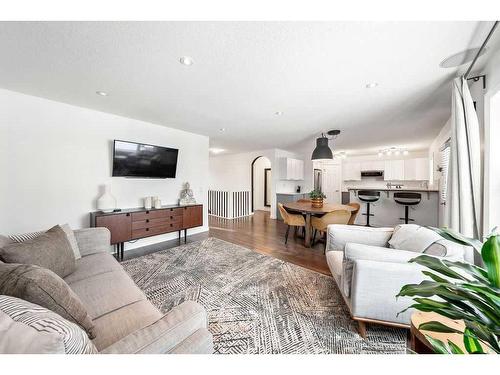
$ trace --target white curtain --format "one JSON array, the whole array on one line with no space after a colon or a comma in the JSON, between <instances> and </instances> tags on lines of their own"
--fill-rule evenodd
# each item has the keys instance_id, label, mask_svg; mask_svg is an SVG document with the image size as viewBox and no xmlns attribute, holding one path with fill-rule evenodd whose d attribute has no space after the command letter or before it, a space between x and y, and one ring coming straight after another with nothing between
<instances>
[{"instance_id":1,"label":"white curtain","mask_svg":"<svg viewBox=\"0 0 500 375\"><path fill-rule=\"evenodd\" d=\"M449 168L445 222L446 226L469 237L479 238L482 234L482 198L481 175L481 152L479 124L473 101L468 87L467 80L463 77L453 80L452 116L451 123L452 130L450 163Z\"/></svg>"}]
</instances>

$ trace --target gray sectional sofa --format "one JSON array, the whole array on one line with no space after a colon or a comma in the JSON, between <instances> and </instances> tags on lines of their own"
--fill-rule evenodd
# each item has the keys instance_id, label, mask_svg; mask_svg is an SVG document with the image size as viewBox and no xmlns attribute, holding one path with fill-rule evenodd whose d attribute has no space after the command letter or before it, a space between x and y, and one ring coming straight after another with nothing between
<instances>
[{"instance_id":1,"label":"gray sectional sofa","mask_svg":"<svg viewBox=\"0 0 500 375\"><path fill-rule=\"evenodd\" d=\"M82 257L76 260L76 270L63 279L79 298L87 310L95 326L94 330L96 337L92 340L99 353L213 353L212 335L207 329L207 314L203 307L197 303L190 301L184 302L164 315L147 300L146 296L136 285L122 267L109 252L110 246L110 232L104 228L93 228L73 231Z\"/></svg>"}]
</instances>

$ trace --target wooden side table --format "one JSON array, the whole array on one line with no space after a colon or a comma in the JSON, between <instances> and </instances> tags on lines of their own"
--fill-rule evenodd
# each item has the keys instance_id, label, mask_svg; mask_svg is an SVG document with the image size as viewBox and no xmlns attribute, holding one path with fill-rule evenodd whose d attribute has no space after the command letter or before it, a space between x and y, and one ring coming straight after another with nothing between
<instances>
[{"instance_id":1,"label":"wooden side table","mask_svg":"<svg viewBox=\"0 0 500 375\"><path fill-rule=\"evenodd\" d=\"M419 354L429 354L434 353L432 346L428 341L425 336L426 335L439 340L445 343L449 340L462 349L464 353L467 353L463 341L463 335L456 333L443 333L421 330L417 329L421 324L426 322L435 321L439 322L447 326L454 328L463 332L465 329L465 323L462 321L453 320L433 312L426 312L416 311L411 315L410 338L410 342L411 350ZM483 344L482 344L484 350L488 349Z\"/></svg>"}]
</instances>

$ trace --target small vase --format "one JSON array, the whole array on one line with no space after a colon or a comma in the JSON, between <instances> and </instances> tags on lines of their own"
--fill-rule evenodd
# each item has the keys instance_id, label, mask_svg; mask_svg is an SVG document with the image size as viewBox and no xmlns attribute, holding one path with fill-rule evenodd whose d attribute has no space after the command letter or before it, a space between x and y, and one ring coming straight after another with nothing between
<instances>
[{"instance_id":1,"label":"small vase","mask_svg":"<svg viewBox=\"0 0 500 375\"><path fill-rule=\"evenodd\" d=\"M313 208L321 208L323 205L323 198L314 198L312 199L311 200L311 204Z\"/></svg>"},{"instance_id":2,"label":"small vase","mask_svg":"<svg viewBox=\"0 0 500 375\"><path fill-rule=\"evenodd\" d=\"M104 191L102 195L97 199L97 209L100 211L107 213L109 212L113 212L116 207L116 198L111 194L109 185L104 185Z\"/></svg>"}]
</instances>

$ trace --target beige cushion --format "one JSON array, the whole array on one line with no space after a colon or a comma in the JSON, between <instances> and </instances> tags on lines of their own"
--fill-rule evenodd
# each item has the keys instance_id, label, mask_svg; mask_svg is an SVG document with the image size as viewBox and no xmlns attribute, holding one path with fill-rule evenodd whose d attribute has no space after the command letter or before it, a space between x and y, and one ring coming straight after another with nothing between
<instances>
[{"instance_id":1,"label":"beige cushion","mask_svg":"<svg viewBox=\"0 0 500 375\"><path fill-rule=\"evenodd\" d=\"M136 331L152 324L161 318L162 314L147 300L142 300L129 304L105 314L94 320L96 336L93 342L99 351L106 348L130 334Z\"/></svg>"},{"instance_id":2,"label":"beige cushion","mask_svg":"<svg viewBox=\"0 0 500 375\"><path fill-rule=\"evenodd\" d=\"M67 276L75 270L75 257L70 244L64 231L60 226L55 226L44 233L33 239L24 242L8 244L0 249L0 258L7 263L16 263L37 265L51 270L61 277Z\"/></svg>"},{"instance_id":3,"label":"beige cushion","mask_svg":"<svg viewBox=\"0 0 500 375\"><path fill-rule=\"evenodd\" d=\"M191 301L187 301L175 307L153 324L136 331L114 344L105 351L108 353L140 353L144 354L153 353L166 353L175 348L181 342L200 329L207 329L207 317L205 309L198 303Z\"/></svg>"},{"instance_id":4,"label":"beige cushion","mask_svg":"<svg viewBox=\"0 0 500 375\"><path fill-rule=\"evenodd\" d=\"M103 273L119 270L123 270L121 266L111 253L96 253L84 257L76 261L76 267L75 271L63 279L69 284L71 284L79 281L84 280Z\"/></svg>"},{"instance_id":5,"label":"beige cushion","mask_svg":"<svg viewBox=\"0 0 500 375\"><path fill-rule=\"evenodd\" d=\"M110 272L102 273L86 279L75 282L70 284L71 289L76 293L86 308L93 320L129 304L146 299L144 294L123 270L117 270Z\"/></svg>"},{"instance_id":6,"label":"beige cushion","mask_svg":"<svg viewBox=\"0 0 500 375\"><path fill-rule=\"evenodd\" d=\"M23 353L86 354L98 352L86 334L79 326L64 319L57 314L35 304L13 297L0 295L0 353Z\"/></svg>"},{"instance_id":7,"label":"beige cushion","mask_svg":"<svg viewBox=\"0 0 500 375\"><path fill-rule=\"evenodd\" d=\"M62 317L80 326L86 331L90 338L94 338L93 328L93 324L85 308L77 296L61 278L51 271L34 265L8 264L0 264L0 294L6 295L23 299L46 308L58 314Z\"/></svg>"},{"instance_id":8,"label":"beige cushion","mask_svg":"<svg viewBox=\"0 0 500 375\"><path fill-rule=\"evenodd\" d=\"M24 242L33 239L46 232L44 231L37 231L39 232L34 232L15 235L11 235L7 237L3 236L0 236L0 248L7 244L17 242L15 243ZM68 224L61 225L61 227L65 233L71 246L73 252L76 260L82 257L81 256L79 248L74 232ZM8 242L3 243L4 239L8 239Z\"/></svg>"}]
</instances>

